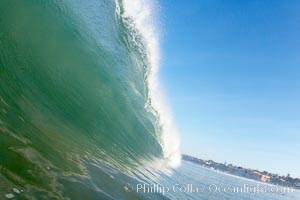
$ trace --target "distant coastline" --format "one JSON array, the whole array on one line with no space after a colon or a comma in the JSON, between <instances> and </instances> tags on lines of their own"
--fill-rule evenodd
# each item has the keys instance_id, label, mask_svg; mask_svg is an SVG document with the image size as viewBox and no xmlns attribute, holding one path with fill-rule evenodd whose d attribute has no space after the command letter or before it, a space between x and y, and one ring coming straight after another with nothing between
<instances>
[{"instance_id":1,"label":"distant coastline","mask_svg":"<svg viewBox=\"0 0 300 200\"><path fill-rule=\"evenodd\" d=\"M264 171L262 172L258 170L249 169L234 165L225 163L218 163L214 161L210 160L205 160L187 155L183 154L182 157L183 160L191 162L195 164L201 165L203 167L215 170L232 175L234 175L245 178L271 184L278 185L286 187L291 187L299 190L300 188L300 179L298 178L292 178L289 174L286 176L282 176Z\"/></svg>"}]
</instances>

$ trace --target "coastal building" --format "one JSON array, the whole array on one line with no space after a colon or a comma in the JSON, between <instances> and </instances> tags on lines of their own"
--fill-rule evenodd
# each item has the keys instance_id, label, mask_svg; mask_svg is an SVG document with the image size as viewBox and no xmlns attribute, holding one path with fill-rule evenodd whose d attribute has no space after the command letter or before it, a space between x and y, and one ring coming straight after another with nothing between
<instances>
[{"instance_id":1,"label":"coastal building","mask_svg":"<svg viewBox=\"0 0 300 200\"><path fill-rule=\"evenodd\" d=\"M243 177L250 179L273 184L282 186L293 187L297 189L300 189L300 179L298 178L291 178L289 174L286 176L280 176L277 174L273 174L266 171L262 171L244 168L243 167L235 166L231 164L224 163L218 163L211 160L204 160L197 158L192 157L187 155L183 155L183 160L189 161L202 166L206 168L215 170L238 176Z\"/></svg>"},{"instance_id":2,"label":"coastal building","mask_svg":"<svg viewBox=\"0 0 300 200\"><path fill-rule=\"evenodd\" d=\"M264 182L270 182L270 179L271 177L267 175L262 175L261 177L261 181Z\"/></svg>"},{"instance_id":3,"label":"coastal building","mask_svg":"<svg viewBox=\"0 0 300 200\"><path fill-rule=\"evenodd\" d=\"M252 175L253 177L253 179L257 180L261 180L262 176L262 174L261 173L257 171L253 171Z\"/></svg>"}]
</instances>

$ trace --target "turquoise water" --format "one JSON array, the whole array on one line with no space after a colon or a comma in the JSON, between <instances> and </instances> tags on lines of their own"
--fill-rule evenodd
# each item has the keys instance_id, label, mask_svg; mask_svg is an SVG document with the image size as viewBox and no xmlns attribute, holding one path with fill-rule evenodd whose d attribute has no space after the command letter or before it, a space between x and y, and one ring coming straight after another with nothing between
<instances>
[{"instance_id":1,"label":"turquoise water","mask_svg":"<svg viewBox=\"0 0 300 200\"><path fill-rule=\"evenodd\" d=\"M173 192L165 193L147 193L136 190L141 183L168 185L191 183L204 186L216 182L237 183L241 180L226 176L185 163L177 169L172 167L178 166L180 159L179 142L176 128L171 119L166 105L160 95L156 74L160 61L159 44L159 34L155 12L157 4L142 0L128 0L124 1L98 0L85 1L77 0L54 1L34 0L1 0L0 8L0 199L6 199L13 195L13 199L150 199L197 199L201 197L205 199L226 199L234 197L226 194L214 194L207 192L194 194ZM292 199L294 194L266 197L274 199ZM255 197L239 196L245 199L252 199Z\"/></svg>"}]
</instances>

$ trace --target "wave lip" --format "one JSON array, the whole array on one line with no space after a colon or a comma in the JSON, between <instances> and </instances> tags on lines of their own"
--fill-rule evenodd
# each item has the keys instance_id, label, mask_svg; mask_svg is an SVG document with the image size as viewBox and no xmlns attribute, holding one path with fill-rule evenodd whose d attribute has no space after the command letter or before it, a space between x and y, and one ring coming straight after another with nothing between
<instances>
[{"instance_id":1,"label":"wave lip","mask_svg":"<svg viewBox=\"0 0 300 200\"><path fill-rule=\"evenodd\" d=\"M157 24L157 13L154 9L158 7L156 1L144 0L125 0L121 2L123 7L123 12L121 15L121 19L130 19L130 23L128 25L132 29L136 30L142 41L143 45L141 48L143 48L145 52L148 64L146 77L148 92L148 98L147 103L145 106L147 110L156 116L160 134L159 135L160 143L163 150L163 154L168 166L175 167L179 166L181 161L180 144L179 133L172 116L170 109L162 92L162 89L159 83L158 76L158 72L160 64L160 44L159 46L160 36ZM120 16L120 6L118 0L116 0L116 11Z\"/></svg>"}]
</instances>

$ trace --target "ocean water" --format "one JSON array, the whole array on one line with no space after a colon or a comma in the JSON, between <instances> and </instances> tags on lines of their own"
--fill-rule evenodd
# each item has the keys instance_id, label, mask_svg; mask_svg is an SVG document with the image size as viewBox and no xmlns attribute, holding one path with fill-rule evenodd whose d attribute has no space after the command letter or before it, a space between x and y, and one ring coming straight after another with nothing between
<instances>
[{"instance_id":1,"label":"ocean water","mask_svg":"<svg viewBox=\"0 0 300 200\"><path fill-rule=\"evenodd\" d=\"M157 11L159 7L158 2L147 0L91 0L87 1L77 0L52 1L40 0L0 0L0 199L60 199L200 199L227 199L234 198L253 199L257 196L241 195L236 197L230 194L217 194L205 191L196 193L180 192L146 192L147 187L153 185L170 187L177 184L192 183L200 187L215 183L237 183L242 180L210 171L184 162L179 168L180 160L179 138L169 110L161 92L157 77L160 59L160 28ZM257 199L295 199L294 193L286 195L262 196ZM141 191L144 183L145 192Z\"/></svg>"},{"instance_id":2,"label":"ocean water","mask_svg":"<svg viewBox=\"0 0 300 200\"><path fill-rule=\"evenodd\" d=\"M211 200L209 199L218 200L257 200L291 200L300 199L300 191L268 184L226 174L202 167L186 161L183 161L181 166L173 171L172 176L163 178L159 188L165 187L165 196L171 199L204 199ZM137 185L134 189L135 191L144 192L143 188L138 190L137 190ZM157 192L163 193L162 189ZM142 188L139 184L138 188ZM150 186L146 187L144 188L149 188Z\"/></svg>"}]
</instances>

